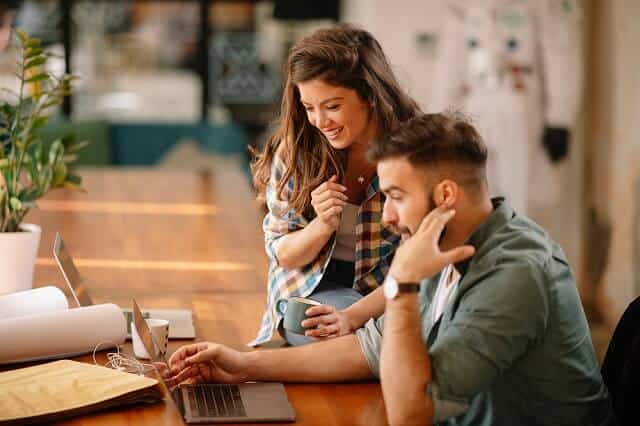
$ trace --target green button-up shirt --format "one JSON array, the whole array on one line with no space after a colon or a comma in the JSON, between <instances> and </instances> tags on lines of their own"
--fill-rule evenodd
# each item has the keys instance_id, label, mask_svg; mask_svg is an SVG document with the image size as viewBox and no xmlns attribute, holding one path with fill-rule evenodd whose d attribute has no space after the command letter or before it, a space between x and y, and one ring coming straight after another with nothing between
<instances>
[{"instance_id":1,"label":"green button-up shirt","mask_svg":"<svg viewBox=\"0 0 640 426\"><path fill-rule=\"evenodd\" d=\"M476 254L469 260L455 265L462 276L441 317L432 323L432 302L439 279L438 275L423 281L419 299L423 337L432 361L432 382L428 389L434 401L435 419L449 425L601 425L611 424L613 415L608 392L602 380L585 316L570 268L562 251L539 226L525 217L519 215L502 199L494 199L494 211L467 242L476 248ZM379 360L384 317L367 323L357 334L362 350L373 373L379 376Z\"/></svg>"}]
</instances>

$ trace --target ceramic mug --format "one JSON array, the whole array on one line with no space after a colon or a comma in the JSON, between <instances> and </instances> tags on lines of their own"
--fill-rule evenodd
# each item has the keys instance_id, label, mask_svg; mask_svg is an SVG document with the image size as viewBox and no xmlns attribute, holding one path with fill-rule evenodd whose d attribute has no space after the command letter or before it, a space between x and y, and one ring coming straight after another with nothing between
<instances>
[{"instance_id":1,"label":"ceramic mug","mask_svg":"<svg viewBox=\"0 0 640 426\"><path fill-rule=\"evenodd\" d=\"M313 300L300 297L292 297L287 299L281 299L277 302L276 307L277 311L283 316L283 327L287 330L296 333L304 335L306 330L300 323L309 317L306 316L306 310L313 306L321 305L321 303Z\"/></svg>"}]
</instances>

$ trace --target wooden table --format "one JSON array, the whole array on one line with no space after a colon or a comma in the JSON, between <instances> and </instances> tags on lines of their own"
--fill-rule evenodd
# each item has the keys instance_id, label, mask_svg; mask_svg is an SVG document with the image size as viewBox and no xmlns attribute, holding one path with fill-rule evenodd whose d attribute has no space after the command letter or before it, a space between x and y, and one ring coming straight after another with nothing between
<instances>
[{"instance_id":1,"label":"wooden table","mask_svg":"<svg viewBox=\"0 0 640 426\"><path fill-rule=\"evenodd\" d=\"M34 280L36 287L53 283L63 287L62 277L54 263L51 253L55 232L60 231L83 277L88 281L91 295L96 303L112 302L124 307L129 306L134 296L143 308L188 308L194 312L198 339L222 342L240 350L248 350L245 344L253 338L259 324L265 303L267 260L264 252L261 225L262 216L246 178L235 164L223 162L210 171L190 172L147 169L81 169L87 194L55 190L39 203L40 209L31 211L26 221L41 225L43 230ZM286 391L297 415L297 425L361 425L384 424L384 411L379 383L357 383L353 384L286 384ZM85 416L62 423L66 425L165 425L182 424L182 419L168 399L165 404L142 406ZM179 346L191 341L171 341L170 352ZM89 354L76 359L93 363ZM132 354L130 342L126 342L125 351ZM103 351L99 359L106 359Z\"/></svg>"}]
</instances>

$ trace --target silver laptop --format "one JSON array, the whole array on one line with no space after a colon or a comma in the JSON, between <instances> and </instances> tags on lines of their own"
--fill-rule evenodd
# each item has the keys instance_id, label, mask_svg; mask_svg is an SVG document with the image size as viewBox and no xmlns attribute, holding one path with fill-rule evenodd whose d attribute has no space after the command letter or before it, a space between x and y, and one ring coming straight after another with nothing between
<instances>
[{"instance_id":1,"label":"silver laptop","mask_svg":"<svg viewBox=\"0 0 640 426\"><path fill-rule=\"evenodd\" d=\"M279 383L210 384L188 385L180 385L173 389L164 383L178 409L186 423L228 423L251 422L279 422L295 420L295 412L289 402L283 384ZM161 362L168 366L167 360L159 350L159 346L149 328L137 303L133 299L133 315L135 328L147 352L154 363ZM163 382L164 378L162 374L157 374Z\"/></svg>"},{"instance_id":2,"label":"silver laptop","mask_svg":"<svg viewBox=\"0 0 640 426\"><path fill-rule=\"evenodd\" d=\"M53 250L53 255L68 287L74 299L78 306L90 306L94 304L88 292L88 288L79 273L74 263L70 253L66 247L59 233L57 233L55 238ZM150 318L161 318L169 321L169 338L182 339L192 339L196 337L192 312L189 310L165 309L154 309L143 312L143 316ZM132 311L128 309L123 309L123 313L126 319L127 327L127 337L131 339L131 331L130 326L132 319Z\"/></svg>"}]
</instances>

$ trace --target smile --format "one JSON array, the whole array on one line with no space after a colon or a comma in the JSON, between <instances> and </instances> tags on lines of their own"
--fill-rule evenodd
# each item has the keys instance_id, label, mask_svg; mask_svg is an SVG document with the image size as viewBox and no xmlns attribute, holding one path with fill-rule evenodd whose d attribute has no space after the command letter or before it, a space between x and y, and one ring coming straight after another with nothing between
<instances>
[{"instance_id":1,"label":"smile","mask_svg":"<svg viewBox=\"0 0 640 426\"><path fill-rule=\"evenodd\" d=\"M341 127L328 131L323 131L323 133L328 139L332 140L337 138L341 131L342 131L343 127Z\"/></svg>"}]
</instances>

